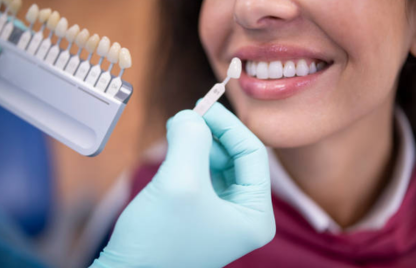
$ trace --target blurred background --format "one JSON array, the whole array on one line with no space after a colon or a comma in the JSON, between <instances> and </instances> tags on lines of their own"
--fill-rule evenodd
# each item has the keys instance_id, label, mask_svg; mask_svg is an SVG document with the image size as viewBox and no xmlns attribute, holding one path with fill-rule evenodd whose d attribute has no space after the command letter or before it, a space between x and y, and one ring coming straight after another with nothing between
<instances>
[{"instance_id":1,"label":"blurred background","mask_svg":"<svg viewBox=\"0 0 416 268\"><path fill-rule=\"evenodd\" d=\"M28 250L52 267L84 267L89 264L106 240L116 218L129 198L129 178L138 165L153 154L148 149L164 137L164 123L156 115L149 115L147 104L148 95L152 87L148 78L156 34L155 7L158 1L146 0L39 0L35 1L25 0L17 18L23 20L30 5L36 3L40 9L49 7L68 19L69 25L78 24L81 29L87 28L91 34L97 33L100 37L105 36L129 49L133 58L133 67L125 72L124 79L133 85L134 93L111 137L105 149L99 156L92 158L84 157L44 135L0 108L0 160L0 212L4 213L19 236L12 239L30 246ZM150 116L152 124L147 123Z\"/></svg>"}]
</instances>

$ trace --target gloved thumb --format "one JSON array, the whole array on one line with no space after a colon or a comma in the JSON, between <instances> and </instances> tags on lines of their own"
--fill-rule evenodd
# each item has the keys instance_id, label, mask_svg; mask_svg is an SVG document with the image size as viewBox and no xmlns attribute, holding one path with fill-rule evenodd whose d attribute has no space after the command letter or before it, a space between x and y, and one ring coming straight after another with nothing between
<instances>
[{"instance_id":1,"label":"gloved thumb","mask_svg":"<svg viewBox=\"0 0 416 268\"><path fill-rule=\"evenodd\" d=\"M166 179L178 186L183 187L194 186L204 180L204 183L209 183L209 158L212 141L212 135L210 130L203 118L196 113L190 110L186 110L179 113L169 120L167 127L168 150L166 158L159 171L158 175L159 179Z\"/></svg>"}]
</instances>

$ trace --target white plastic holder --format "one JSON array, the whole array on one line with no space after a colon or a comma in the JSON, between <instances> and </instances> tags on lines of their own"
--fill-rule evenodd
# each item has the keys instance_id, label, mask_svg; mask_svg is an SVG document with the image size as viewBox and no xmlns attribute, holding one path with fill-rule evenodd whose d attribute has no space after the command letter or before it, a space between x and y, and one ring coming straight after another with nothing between
<instances>
[{"instance_id":1,"label":"white plastic holder","mask_svg":"<svg viewBox=\"0 0 416 268\"><path fill-rule=\"evenodd\" d=\"M32 37L32 33L31 30L26 30L21 36L17 45L19 49L25 50L27 48L30 41Z\"/></svg>"},{"instance_id":2,"label":"white plastic holder","mask_svg":"<svg viewBox=\"0 0 416 268\"><path fill-rule=\"evenodd\" d=\"M100 75L102 71L100 65L96 65L92 67L87 77L86 82L91 85L94 86L95 86Z\"/></svg>"},{"instance_id":3,"label":"white plastic holder","mask_svg":"<svg viewBox=\"0 0 416 268\"><path fill-rule=\"evenodd\" d=\"M41 31L36 32L33 37L29 44L27 51L30 55L35 55L42 41L44 36L43 34L43 30L39 30Z\"/></svg>"},{"instance_id":4,"label":"white plastic holder","mask_svg":"<svg viewBox=\"0 0 416 268\"><path fill-rule=\"evenodd\" d=\"M39 59L18 48L12 43L0 40L0 105L14 114L81 154L87 156L95 156L102 151L122 113L133 91L132 86L125 82L115 97L99 91L90 85Z\"/></svg>"},{"instance_id":5,"label":"white plastic holder","mask_svg":"<svg viewBox=\"0 0 416 268\"><path fill-rule=\"evenodd\" d=\"M62 70L64 70L67 65L68 62L70 58L70 52L67 50L65 50L61 52L55 65L56 67Z\"/></svg>"},{"instance_id":6,"label":"white plastic holder","mask_svg":"<svg viewBox=\"0 0 416 268\"><path fill-rule=\"evenodd\" d=\"M1 34L0 38L4 40L8 40L10 37L14 29L14 25L13 21L9 21L11 22L8 22L1 33Z\"/></svg>"},{"instance_id":7,"label":"white plastic holder","mask_svg":"<svg viewBox=\"0 0 416 268\"><path fill-rule=\"evenodd\" d=\"M52 43L50 38L46 38L46 39L42 41L38 50L36 53L36 57L40 59L41 60L45 59L47 54L51 47Z\"/></svg>"},{"instance_id":8,"label":"white plastic holder","mask_svg":"<svg viewBox=\"0 0 416 268\"><path fill-rule=\"evenodd\" d=\"M60 48L59 45L55 45L51 47L46 57L45 61L49 64L53 65L55 62L60 52Z\"/></svg>"},{"instance_id":9,"label":"white plastic holder","mask_svg":"<svg viewBox=\"0 0 416 268\"><path fill-rule=\"evenodd\" d=\"M8 18L7 14L5 13L4 13L0 15L0 33L1 33L3 29L7 22Z\"/></svg>"}]
</instances>

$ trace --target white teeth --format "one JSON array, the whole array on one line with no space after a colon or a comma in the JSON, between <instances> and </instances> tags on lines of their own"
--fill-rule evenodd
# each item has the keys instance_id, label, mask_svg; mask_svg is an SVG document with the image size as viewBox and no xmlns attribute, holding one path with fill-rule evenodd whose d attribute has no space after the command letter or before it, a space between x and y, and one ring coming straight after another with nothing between
<instances>
[{"instance_id":1,"label":"white teeth","mask_svg":"<svg viewBox=\"0 0 416 268\"><path fill-rule=\"evenodd\" d=\"M304 60L299 60L297 64L296 71L296 75L299 76L307 76L309 73L309 68L307 62Z\"/></svg>"},{"instance_id":2,"label":"white teeth","mask_svg":"<svg viewBox=\"0 0 416 268\"><path fill-rule=\"evenodd\" d=\"M22 0L13 0L9 5L8 7L10 12L14 15L16 15L20 9L22 5Z\"/></svg>"},{"instance_id":3,"label":"white teeth","mask_svg":"<svg viewBox=\"0 0 416 268\"><path fill-rule=\"evenodd\" d=\"M111 47L107 56L108 61L111 63L116 64L118 62L120 50L121 50L121 47L119 43L115 42Z\"/></svg>"},{"instance_id":4,"label":"white teeth","mask_svg":"<svg viewBox=\"0 0 416 268\"><path fill-rule=\"evenodd\" d=\"M39 13L39 7L35 4L33 4L29 9L26 15L26 20L32 24L35 23L38 17Z\"/></svg>"},{"instance_id":5,"label":"white teeth","mask_svg":"<svg viewBox=\"0 0 416 268\"><path fill-rule=\"evenodd\" d=\"M261 62L247 61L246 63L245 70L248 76L255 77L259 79L280 79L284 77L287 78L296 77L294 76L301 77L306 76L310 74L313 74L327 67L328 64L324 62L312 62L308 67L308 62L304 59L300 59L295 65L295 61L288 61L284 64L280 61L274 61L269 63L265 62Z\"/></svg>"},{"instance_id":6,"label":"white teeth","mask_svg":"<svg viewBox=\"0 0 416 268\"><path fill-rule=\"evenodd\" d=\"M97 47L100 40L99 36L96 34L95 34L89 38L86 44L85 48L89 53L93 53Z\"/></svg>"},{"instance_id":7,"label":"white teeth","mask_svg":"<svg viewBox=\"0 0 416 268\"><path fill-rule=\"evenodd\" d=\"M49 30L54 31L56 27L59 22L60 18L60 16L59 12L55 11L50 15L50 16L47 22L47 26Z\"/></svg>"},{"instance_id":8,"label":"white teeth","mask_svg":"<svg viewBox=\"0 0 416 268\"><path fill-rule=\"evenodd\" d=\"M317 70L316 63L314 62L312 62L309 68L309 74L313 74L317 72Z\"/></svg>"},{"instance_id":9,"label":"white teeth","mask_svg":"<svg viewBox=\"0 0 416 268\"><path fill-rule=\"evenodd\" d=\"M285 63L283 73L284 77L290 78L295 76L296 74L296 67L294 62L293 61L289 61Z\"/></svg>"},{"instance_id":10,"label":"white teeth","mask_svg":"<svg viewBox=\"0 0 416 268\"><path fill-rule=\"evenodd\" d=\"M279 79L283 77L283 66L281 61L276 61L271 63L270 62L269 69L269 78L274 79Z\"/></svg>"},{"instance_id":11,"label":"white teeth","mask_svg":"<svg viewBox=\"0 0 416 268\"><path fill-rule=\"evenodd\" d=\"M268 70L268 64L265 62L259 62L257 65L256 74L258 79L268 79L269 77Z\"/></svg>"},{"instance_id":12,"label":"white teeth","mask_svg":"<svg viewBox=\"0 0 416 268\"><path fill-rule=\"evenodd\" d=\"M56 37L57 35L60 39L61 38L65 37L68 27L68 22L66 18L61 18L59 21L59 22L56 27L55 31Z\"/></svg>"},{"instance_id":13,"label":"white teeth","mask_svg":"<svg viewBox=\"0 0 416 268\"><path fill-rule=\"evenodd\" d=\"M119 53L119 65L121 69L126 69L131 67L132 65L132 60L131 55L128 49L126 48L122 48Z\"/></svg>"},{"instance_id":14,"label":"white teeth","mask_svg":"<svg viewBox=\"0 0 416 268\"><path fill-rule=\"evenodd\" d=\"M110 39L108 37L104 36L99 43L97 50L97 54L101 57L106 57L109 51L110 47Z\"/></svg>"},{"instance_id":15,"label":"white teeth","mask_svg":"<svg viewBox=\"0 0 416 268\"><path fill-rule=\"evenodd\" d=\"M87 41L90 35L89 31L87 29L83 29L77 36L75 40L75 42L79 48L84 48Z\"/></svg>"},{"instance_id":16,"label":"white teeth","mask_svg":"<svg viewBox=\"0 0 416 268\"><path fill-rule=\"evenodd\" d=\"M49 18L52 12L52 11L49 7L48 9L44 9L40 10L39 15L39 22L43 23L42 24L46 22Z\"/></svg>"},{"instance_id":17,"label":"white teeth","mask_svg":"<svg viewBox=\"0 0 416 268\"><path fill-rule=\"evenodd\" d=\"M73 43L75 39L79 33L80 31L80 27L76 24L74 25L70 28L67 30L69 31L67 31L65 36L69 43Z\"/></svg>"}]
</instances>

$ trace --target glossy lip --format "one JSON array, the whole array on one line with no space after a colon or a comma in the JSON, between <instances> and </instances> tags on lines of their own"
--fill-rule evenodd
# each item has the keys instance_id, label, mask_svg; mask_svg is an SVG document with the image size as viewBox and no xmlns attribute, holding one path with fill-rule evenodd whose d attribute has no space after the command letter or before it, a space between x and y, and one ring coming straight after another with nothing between
<instances>
[{"instance_id":1,"label":"glossy lip","mask_svg":"<svg viewBox=\"0 0 416 268\"><path fill-rule=\"evenodd\" d=\"M261 100L279 100L288 98L308 88L313 83L332 66L333 62L327 55L316 51L293 47L278 45L268 45L270 46L250 47L246 47L238 51L234 56L240 58L245 64L249 61L264 61L269 62L279 60L283 62L289 60L301 59L303 58L326 62L329 65L324 69L314 74L302 77L285 78L273 80L264 80L249 76L245 71L245 65L239 82L239 83L244 92L250 97Z\"/></svg>"}]
</instances>

